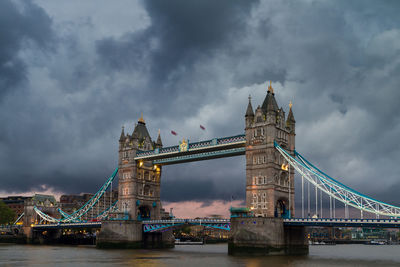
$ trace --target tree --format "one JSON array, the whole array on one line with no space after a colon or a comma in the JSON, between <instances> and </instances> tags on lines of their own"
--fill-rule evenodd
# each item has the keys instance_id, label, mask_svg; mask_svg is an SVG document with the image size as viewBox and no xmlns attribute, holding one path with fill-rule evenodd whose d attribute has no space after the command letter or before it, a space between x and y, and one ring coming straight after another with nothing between
<instances>
[{"instance_id":1,"label":"tree","mask_svg":"<svg viewBox=\"0 0 400 267\"><path fill-rule=\"evenodd\" d=\"M9 224L13 223L15 216L15 212L7 206L4 202L0 200L0 224Z\"/></svg>"}]
</instances>

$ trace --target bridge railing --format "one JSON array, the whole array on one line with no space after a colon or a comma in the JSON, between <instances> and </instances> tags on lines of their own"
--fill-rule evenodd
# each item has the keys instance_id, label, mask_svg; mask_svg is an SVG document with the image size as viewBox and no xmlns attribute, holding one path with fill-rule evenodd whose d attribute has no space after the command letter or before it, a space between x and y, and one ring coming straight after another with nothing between
<instances>
[{"instance_id":1,"label":"bridge railing","mask_svg":"<svg viewBox=\"0 0 400 267\"><path fill-rule=\"evenodd\" d=\"M151 220L143 221L143 224L162 224L181 223L201 223L230 223L230 220L228 219L175 219L171 220Z\"/></svg>"},{"instance_id":2,"label":"bridge railing","mask_svg":"<svg viewBox=\"0 0 400 267\"><path fill-rule=\"evenodd\" d=\"M245 142L246 140L245 135L240 135L230 136L228 137L216 138L208 140L190 143L189 142L188 150L191 150L204 148L216 146L221 145L231 144L241 142ZM168 147L151 150L145 151L138 151L136 155L136 157L144 157L156 155L161 154L165 154L170 153L179 152L179 146L172 146Z\"/></svg>"}]
</instances>

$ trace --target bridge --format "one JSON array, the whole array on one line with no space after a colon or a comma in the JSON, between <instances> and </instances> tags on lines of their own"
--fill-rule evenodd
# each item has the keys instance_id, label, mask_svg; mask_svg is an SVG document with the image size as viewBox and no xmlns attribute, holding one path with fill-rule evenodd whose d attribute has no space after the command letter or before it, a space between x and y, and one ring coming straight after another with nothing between
<instances>
[{"instance_id":1,"label":"bridge","mask_svg":"<svg viewBox=\"0 0 400 267\"><path fill-rule=\"evenodd\" d=\"M334 218L291 218L289 219L283 219L284 225L307 226L332 227L363 227L386 228L400 228L400 219L356 219ZM183 225L201 225L205 227L215 228L230 231L230 219L219 219L215 220L211 219L175 219L173 220L152 220L143 222L143 232L150 232L163 231L167 229L179 227Z\"/></svg>"},{"instance_id":2,"label":"bridge","mask_svg":"<svg viewBox=\"0 0 400 267\"><path fill-rule=\"evenodd\" d=\"M180 146L173 146L162 148L158 148L148 151L138 151L134 161L152 161L152 164L161 165L166 165L182 163L194 161L207 160L211 159L241 155L245 155L245 145L246 143L245 134L227 137L217 138L209 140L191 143L186 144L185 139Z\"/></svg>"},{"instance_id":3,"label":"bridge","mask_svg":"<svg viewBox=\"0 0 400 267\"><path fill-rule=\"evenodd\" d=\"M294 241L287 237L280 236L277 240L270 240L264 229L302 237L305 227L315 226L338 227L369 227L398 228L400 224L400 207L374 199L353 189L322 171L295 149L295 121L291 103L288 115L277 104L271 84L263 103L254 110L250 97L245 116L245 133L243 134L195 142L183 139L178 145L163 147L160 131L156 141L152 141L142 115L133 132L125 134L123 127L119 141L119 157L118 166L111 175L89 201L70 215L59 208L57 214L49 214L39 207L33 207L34 215L24 220L25 225L32 225L32 230L58 229L78 227L101 228L100 236L104 242L129 242L124 240L114 240L114 236L123 236L129 233L133 236L131 242L137 242L139 237L146 238L153 234L161 233L156 237L162 240L167 240L167 231L185 225L198 225L231 231L233 238L242 238L238 233L241 228L256 235L265 235L266 247L287 242L308 251L302 239ZM168 165L233 156L246 155L246 213L226 220L196 219L172 219L163 211L160 198L160 185L162 168ZM301 211L295 217L294 200L294 186L295 172L301 180L301 188L295 191L301 195ZM106 191L111 192L115 177L119 177L118 186L118 202L113 202L106 197ZM329 199L329 214L323 214L323 194ZM339 218L335 215L339 204L344 206L345 218ZM252 239L237 241L234 246L239 247L243 244L253 246ZM360 213L360 218L350 218L350 208ZM373 214L374 219L364 218L366 214ZM315 204L315 211L310 205L312 197Z\"/></svg>"}]
</instances>

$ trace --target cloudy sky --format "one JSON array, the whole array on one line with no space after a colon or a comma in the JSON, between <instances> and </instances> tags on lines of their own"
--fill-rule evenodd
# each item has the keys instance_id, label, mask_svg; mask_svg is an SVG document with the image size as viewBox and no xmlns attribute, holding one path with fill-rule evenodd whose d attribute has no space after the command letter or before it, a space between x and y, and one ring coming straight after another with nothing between
<instances>
[{"instance_id":1,"label":"cloudy sky","mask_svg":"<svg viewBox=\"0 0 400 267\"><path fill-rule=\"evenodd\" d=\"M155 138L160 128L164 145L175 145L183 137L195 140L243 133L247 97L251 93L254 107L262 103L270 80L275 90L278 104L287 110L289 101L293 101L294 114L297 122L296 149L328 173L361 192L396 205L400 205L400 141L400 36L400 1L335 1L291 0L251 1L247 0L193 1L180 0L124 1L57 1L51 0L21 1L1 0L0 5L0 172L0 195L35 192L75 193L96 191L116 167L118 142L122 124L130 133L142 111L150 133ZM230 158L164 167L161 198L167 203L196 203L203 207L212 207L229 200L233 196L238 201L244 198L245 157ZM199 124L206 126L206 131L201 131ZM171 135L170 130L177 131L178 136Z\"/></svg>"}]
</instances>

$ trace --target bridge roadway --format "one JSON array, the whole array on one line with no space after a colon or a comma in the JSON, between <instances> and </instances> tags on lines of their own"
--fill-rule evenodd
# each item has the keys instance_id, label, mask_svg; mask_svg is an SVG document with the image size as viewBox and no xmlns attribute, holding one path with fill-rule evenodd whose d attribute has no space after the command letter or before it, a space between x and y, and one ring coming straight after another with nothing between
<instances>
[{"instance_id":1,"label":"bridge roadway","mask_svg":"<svg viewBox=\"0 0 400 267\"><path fill-rule=\"evenodd\" d=\"M334 219L328 218L292 218L290 219L284 219L284 225L291 225L331 227L364 227L387 228L400 228L400 219L350 219L338 218ZM174 219L172 220L151 220L143 221L143 232L154 232L163 230L186 224L199 225L230 231L230 219ZM40 230L51 229L78 228L101 228L101 222L79 222L77 223L68 223L46 224L38 224L32 225L32 228Z\"/></svg>"},{"instance_id":2,"label":"bridge roadway","mask_svg":"<svg viewBox=\"0 0 400 267\"><path fill-rule=\"evenodd\" d=\"M245 154L245 148L246 140L245 135L239 135L212 139L204 141L189 143L185 146L172 146L146 151L138 151L136 156L134 159L137 161L152 161L153 164L163 165L167 165L187 162L212 159L217 158L236 156Z\"/></svg>"}]
</instances>

